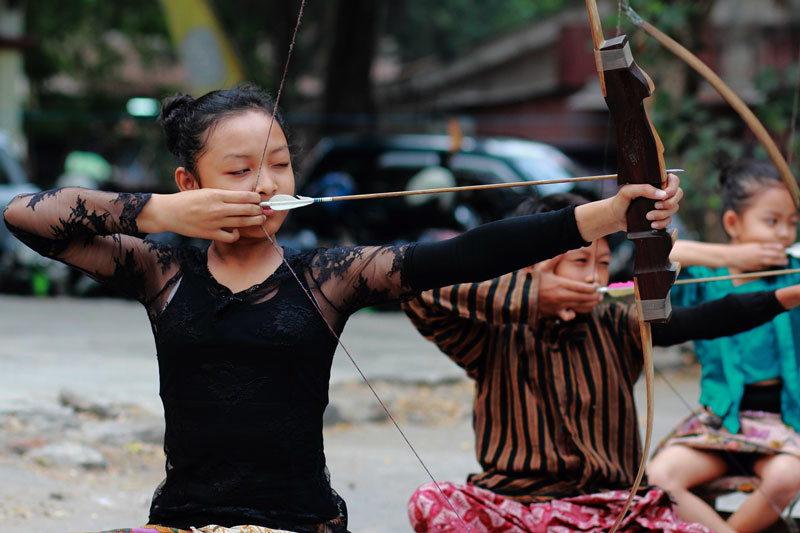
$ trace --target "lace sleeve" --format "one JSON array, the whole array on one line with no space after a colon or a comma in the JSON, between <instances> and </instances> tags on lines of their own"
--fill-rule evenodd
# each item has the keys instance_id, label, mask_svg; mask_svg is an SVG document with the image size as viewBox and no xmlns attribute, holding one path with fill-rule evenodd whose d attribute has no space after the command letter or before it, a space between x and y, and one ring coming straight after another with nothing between
<instances>
[{"instance_id":1,"label":"lace sleeve","mask_svg":"<svg viewBox=\"0 0 800 533\"><path fill-rule=\"evenodd\" d=\"M405 257L410 245L398 245L400 246L344 247L322 250L315 256L311 266L311 276L314 283L329 304L340 314L349 314L361 308L409 295L415 292L409 287L404 271Z\"/></svg>"},{"instance_id":2,"label":"lace sleeve","mask_svg":"<svg viewBox=\"0 0 800 533\"><path fill-rule=\"evenodd\" d=\"M344 247L319 251L311 266L311 276L326 299L337 311L347 313L381 301L410 295L417 291L463 283L484 281L520 269L569 250L590 244L583 241L578 229L573 206L555 212L524 216L485 224L449 240L396 246L368 247Z\"/></svg>"},{"instance_id":3,"label":"lace sleeve","mask_svg":"<svg viewBox=\"0 0 800 533\"><path fill-rule=\"evenodd\" d=\"M4 212L5 223L11 232L24 243L42 255L58 260L76 268L127 296L134 297L149 306L178 272L178 265L171 248L143 240L138 234L136 219L149 198L149 194L114 193L76 188L66 188L18 196L9 204Z\"/></svg>"}]
</instances>

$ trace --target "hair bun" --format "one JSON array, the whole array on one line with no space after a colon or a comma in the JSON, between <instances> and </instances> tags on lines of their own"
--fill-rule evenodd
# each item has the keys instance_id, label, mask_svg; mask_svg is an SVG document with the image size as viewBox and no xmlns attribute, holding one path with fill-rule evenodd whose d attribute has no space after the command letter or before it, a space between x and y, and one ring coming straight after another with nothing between
<instances>
[{"instance_id":1,"label":"hair bun","mask_svg":"<svg viewBox=\"0 0 800 533\"><path fill-rule=\"evenodd\" d=\"M182 93L177 93L163 99L159 119L162 124L169 122L178 118L189 110L189 106L194 103L195 99L190 95Z\"/></svg>"},{"instance_id":2,"label":"hair bun","mask_svg":"<svg viewBox=\"0 0 800 533\"><path fill-rule=\"evenodd\" d=\"M164 132L168 150L178 157L181 147L182 140L184 133L184 126L188 123L191 116L191 111L195 100L192 96L182 93L177 93L162 100L162 105L159 117L159 122Z\"/></svg>"}]
</instances>

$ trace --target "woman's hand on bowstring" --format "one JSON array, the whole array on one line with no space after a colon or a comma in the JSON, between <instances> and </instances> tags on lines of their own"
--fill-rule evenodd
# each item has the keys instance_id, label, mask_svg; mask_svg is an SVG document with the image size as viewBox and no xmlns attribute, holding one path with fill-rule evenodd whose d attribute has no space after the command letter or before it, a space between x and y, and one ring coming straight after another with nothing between
<instances>
[{"instance_id":1,"label":"woman's hand on bowstring","mask_svg":"<svg viewBox=\"0 0 800 533\"><path fill-rule=\"evenodd\" d=\"M670 224L672 215L678 211L679 203L683 197L683 193L678 176L674 174L667 174L667 182L664 189L660 189L648 184L633 184L623 185L614 197L578 206L575 210L576 220L582 237L589 242L614 232L627 230L627 223L626 214L632 200L638 197L643 197L655 200L655 209L647 213L647 219L651 221L651 228L656 229L664 229Z\"/></svg>"},{"instance_id":2,"label":"woman's hand on bowstring","mask_svg":"<svg viewBox=\"0 0 800 533\"><path fill-rule=\"evenodd\" d=\"M259 204L261 197L257 192L214 189L195 189L169 194L153 194L137 219L139 230L145 233L153 233L163 231L172 231L185 236L226 242L231 243L239 239L238 228L261 225L267 220Z\"/></svg>"},{"instance_id":3,"label":"woman's hand on bowstring","mask_svg":"<svg viewBox=\"0 0 800 533\"><path fill-rule=\"evenodd\" d=\"M786 266L789 261L784 246L778 243L765 243L749 242L749 243L728 244L728 249L727 260L728 266L747 272L752 271L760 271L771 267L780 266Z\"/></svg>"},{"instance_id":4,"label":"woman's hand on bowstring","mask_svg":"<svg viewBox=\"0 0 800 533\"><path fill-rule=\"evenodd\" d=\"M602 302L603 296L597 292L598 283L586 283L566 278L555 273L555 269L561 259L562 255L536 264L533 269L538 279L538 292L536 296L536 317L556 317L564 321L573 320L577 314L583 314L591 312L594 307Z\"/></svg>"}]
</instances>

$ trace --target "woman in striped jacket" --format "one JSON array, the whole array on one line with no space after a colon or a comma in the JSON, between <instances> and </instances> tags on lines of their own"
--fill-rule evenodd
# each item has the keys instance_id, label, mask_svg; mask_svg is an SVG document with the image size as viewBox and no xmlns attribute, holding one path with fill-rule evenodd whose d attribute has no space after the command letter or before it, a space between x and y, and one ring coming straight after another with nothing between
<instances>
[{"instance_id":1,"label":"woman in striped jacket","mask_svg":"<svg viewBox=\"0 0 800 533\"><path fill-rule=\"evenodd\" d=\"M513 531L543 531L552 526L564 526L571 530L608 531L628 495L641 456L633 387L642 370L641 341L634 305L614 303L601 304L595 286L607 284L610 253L605 237L594 244L486 282L461 284L427 291L403 306L417 329L467 372L476 383L473 420L477 458L484 472L470 474L466 484L443 483L422 485L410 498L408 510L412 524L417 532L457 530L463 519L474 532ZM769 291L733 295L693 307L674 308L670 323L653 325L653 343L664 346L695 339L725 336L755 327L800 304L800 285ZM683 522L663 491L653 488L635 499L629 524L638 531L708 531L703 525ZM568 308L544 304L549 274L553 274L592 288L587 296ZM575 195L563 194L545 198L539 205L524 203L516 214L551 211L586 200Z\"/></svg>"}]
</instances>

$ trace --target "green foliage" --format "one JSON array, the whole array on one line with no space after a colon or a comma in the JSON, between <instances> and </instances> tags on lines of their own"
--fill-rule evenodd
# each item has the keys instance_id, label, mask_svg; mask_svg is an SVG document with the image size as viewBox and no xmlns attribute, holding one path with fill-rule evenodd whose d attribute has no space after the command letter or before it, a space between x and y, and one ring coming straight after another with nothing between
<instances>
[{"instance_id":1,"label":"green foliage","mask_svg":"<svg viewBox=\"0 0 800 533\"><path fill-rule=\"evenodd\" d=\"M103 80L113 79L122 59L120 53L103 34L112 29L127 35L145 62L165 52L163 45L167 33L158 0L142 0L135 2L110 2L102 0L37 0L26 12L26 31L36 39L37 45L28 50L25 57L26 71L34 84L55 74L64 73L89 84Z\"/></svg>"},{"instance_id":2,"label":"green foliage","mask_svg":"<svg viewBox=\"0 0 800 533\"><path fill-rule=\"evenodd\" d=\"M794 104L800 90L798 86L798 70L800 66L796 63L786 68L782 73L771 67L764 68L755 78L755 84L760 93L764 95L764 100L754 111L765 127L777 141L784 141L778 145L791 161L793 174L798 177L800 170L800 140L796 130L793 140L793 146L789 147L785 146L791 134L791 120L795 119L795 130L798 129L798 117L794 115ZM763 147L759 147L756 155L764 158L768 157Z\"/></svg>"},{"instance_id":3,"label":"green foliage","mask_svg":"<svg viewBox=\"0 0 800 533\"><path fill-rule=\"evenodd\" d=\"M40 185L49 187L63 169L63 157L72 149L88 149L107 155L116 139L114 127L124 115L125 96L108 92L109 86L117 82L127 46L132 46L146 68L152 61L171 54L159 0L142 0L135 2L111 2L103 0L37 0L26 8L25 32L34 39L34 45L24 50L25 71L31 83L31 96L25 116L25 130L29 141L33 174ZM53 89L50 83L56 77L62 86L75 86L77 94L71 96Z\"/></svg>"},{"instance_id":4,"label":"green foliage","mask_svg":"<svg viewBox=\"0 0 800 533\"><path fill-rule=\"evenodd\" d=\"M668 167L678 167L687 170L681 182L686 195L681 206L681 217L688 227L704 236L712 232L717 223L716 213L720 204L717 180L720 168L729 162L743 155L743 146L733 140L739 129L737 122L732 118L713 114L707 107L700 105L694 97L686 97L675 103L668 91L662 90L655 95L650 115L665 147L665 157Z\"/></svg>"},{"instance_id":5,"label":"green foliage","mask_svg":"<svg viewBox=\"0 0 800 533\"><path fill-rule=\"evenodd\" d=\"M656 94L650 110L650 116L663 141L667 166L686 169L682 184L686 195L681 207L681 217L688 226L703 238L711 238L719 229L719 198L717 181L720 169L739 157L766 157L766 153L758 144L741 118L725 103L715 106L698 100L699 90L704 87L701 77L654 41L626 21L624 31L635 36L637 62L653 76L656 86ZM696 54L703 51L705 35L713 0L674 0L670 2L660 1L632 2L634 7L644 19L668 34ZM777 139L786 138L790 122L793 91L796 87L796 66L781 73L766 68L755 79L756 87L764 97L764 103L753 110L767 128ZM666 79L679 81L670 87L658 75L668 71L672 74ZM682 69L684 76L675 76L675 71Z\"/></svg>"}]
</instances>

